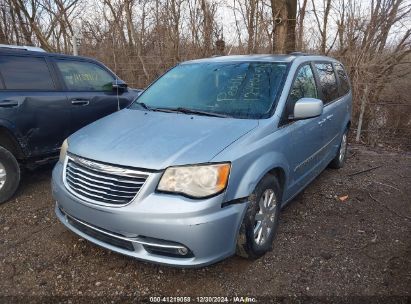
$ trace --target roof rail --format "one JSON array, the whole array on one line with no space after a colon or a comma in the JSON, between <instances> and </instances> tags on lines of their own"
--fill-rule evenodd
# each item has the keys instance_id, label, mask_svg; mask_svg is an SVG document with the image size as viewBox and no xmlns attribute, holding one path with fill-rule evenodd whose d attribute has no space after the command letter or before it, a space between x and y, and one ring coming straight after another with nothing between
<instances>
[{"instance_id":1,"label":"roof rail","mask_svg":"<svg viewBox=\"0 0 411 304\"><path fill-rule=\"evenodd\" d=\"M24 46L12 45L0 44L0 48L5 48L19 50L33 51L42 52L46 52L45 50L39 47L31 46Z\"/></svg>"},{"instance_id":2,"label":"roof rail","mask_svg":"<svg viewBox=\"0 0 411 304\"><path fill-rule=\"evenodd\" d=\"M311 55L311 54L298 51L294 52L292 52L287 55L300 56L307 56Z\"/></svg>"}]
</instances>

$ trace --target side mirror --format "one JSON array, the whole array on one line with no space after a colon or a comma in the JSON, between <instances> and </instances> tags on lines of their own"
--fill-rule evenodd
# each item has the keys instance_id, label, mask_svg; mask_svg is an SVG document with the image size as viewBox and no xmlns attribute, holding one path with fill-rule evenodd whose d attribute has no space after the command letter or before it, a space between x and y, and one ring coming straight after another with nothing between
<instances>
[{"instance_id":1,"label":"side mirror","mask_svg":"<svg viewBox=\"0 0 411 304\"><path fill-rule=\"evenodd\" d=\"M125 92L123 91L127 90L127 83L120 79L115 79L112 83L112 87L113 91Z\"/></svg>"},{"instance_id":2,"label":"side mirror","mask_svg":"<svg viewBox=\"0 0 411 304\"><path fill-rule=\"evenodd\" d=\"M320 99L312 98L301 98L295 103L293 115L292 119L296 120L305 119L316 117L321 115L323 111L323 103Z\"/></svg>"}]
</instances>

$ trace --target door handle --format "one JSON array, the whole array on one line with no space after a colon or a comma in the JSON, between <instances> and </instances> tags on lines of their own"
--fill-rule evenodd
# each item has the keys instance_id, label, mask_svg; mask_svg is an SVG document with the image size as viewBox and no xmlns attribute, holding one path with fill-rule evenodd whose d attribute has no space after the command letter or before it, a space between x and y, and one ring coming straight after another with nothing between
<instances>
[{"instance_id":1,"label":"door handle","mask_svg":"<svg viewBox=\"0 0 411 304\"><path fill-rule=\"evenodd\" d=\"M327 120L331 120L334 115L335 114L330 114L332 115L328 115L326 118Z\"/></svg>"},{"instance_id":2,"label":"door handle","mask_svg":"<svg viewBox=\"0 0 411 304\"><path fill-rule=\"evenodd\" d=\"M18 107L19 105L18 101L12 100L1 100L0 103L0 107L7 108L9 108Z\"/></svg>"},{"instance_id":3,"label":"door handle","mask_svg":"<svg viewBox=\"0 0 411 304\"><path fill-rule=\"evenodd\" d=\"M81 99L73 99L71 102L72 105L85 106L89 105L90 101L89 103L89 100Z\"/></svg>"}]
</instances>

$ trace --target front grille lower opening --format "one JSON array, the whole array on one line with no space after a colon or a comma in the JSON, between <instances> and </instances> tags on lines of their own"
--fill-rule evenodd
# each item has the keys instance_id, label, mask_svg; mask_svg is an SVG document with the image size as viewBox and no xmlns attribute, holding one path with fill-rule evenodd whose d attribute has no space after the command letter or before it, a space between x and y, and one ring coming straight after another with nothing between
<instances>
[{"instance_id":1,"label":"front grille lower opening","mask_svg":"<svg viewBox=\"0 0 411 304\"><path fill-rule=\"evenodd\" d=\"M67 219L70 225L74 227L85 234L93 238L110 245L126 250L130 251L134 251L134 247L132 243L132 242L117 238L105 234L91 228L75 220L68 216L67 215ZM98 228L99 229L103 230L104 229ZM64 211L62 211L63 213L64 215Z\"/></svg>"}]
</instances>

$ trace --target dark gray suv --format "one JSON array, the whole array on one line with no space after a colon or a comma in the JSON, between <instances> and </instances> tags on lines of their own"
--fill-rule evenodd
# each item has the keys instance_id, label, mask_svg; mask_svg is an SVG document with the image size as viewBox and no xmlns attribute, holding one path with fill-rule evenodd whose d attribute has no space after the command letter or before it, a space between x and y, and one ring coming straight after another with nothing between
<instances>
[{"instance_id":1,"label":"dark gray suv","mask_svg":"<svg viewBox=\"0 0 411 304\"><path fill-rule=\"evenodd\" d=\"M31 168L57 159L60 147L65 138L79 129L94 121L129 105L138 95L141 91L131 89L110 70L98 61L88 58L70 56L58 54L47 53L37 48L33 51L29 48L0 45L0 203L7 201L15 191L19 183L20 177L20 168Z\"/></svg>"}]
</instances>

